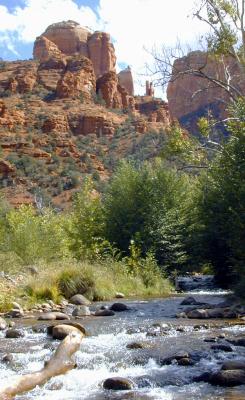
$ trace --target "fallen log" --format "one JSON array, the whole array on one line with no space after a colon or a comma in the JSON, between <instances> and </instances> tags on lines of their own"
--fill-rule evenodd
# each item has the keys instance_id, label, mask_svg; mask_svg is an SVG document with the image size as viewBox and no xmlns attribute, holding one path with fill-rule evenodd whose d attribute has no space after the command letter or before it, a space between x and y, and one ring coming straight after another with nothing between
<instances>
[{"instance_id":1,"label":"fallen log","mask_svg":"<svg viewBox=\"0 0 245 400\"><path fill-rule=\"evenodd\" d=\"M75 364L72 359L72 355L79 350L80 346L83 336L82 332L72 332L62 341L49 361L45 363L44 368L40 371L24 375L19 377L10 385L4 388L0 389L0 400L11 400L16 396L31 390L38 386L42 385L48 381L52 377L64 374L70 370L74 368Z\"/></svg>"}]
</instances>

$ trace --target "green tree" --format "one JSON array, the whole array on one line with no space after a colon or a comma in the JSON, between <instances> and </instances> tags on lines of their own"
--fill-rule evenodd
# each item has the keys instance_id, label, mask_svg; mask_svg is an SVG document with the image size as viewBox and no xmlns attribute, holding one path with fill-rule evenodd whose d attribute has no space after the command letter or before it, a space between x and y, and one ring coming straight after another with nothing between
<instances>
[{"instance_id":1,"label":"green tree","mask_svg":"<svg viewBox=\"0 0 245 400\"><path fill-rule=\"evenodd\" d=\"M140 253L144 256L151 250L156 255L159 262L169 268L179 267L187 261L187 256L184 239L184 221L185 215L184 210L188 197L189 180L186 176L167 169L165 164L160 160L156 160L152 163L145 163L138 168L129 163L123 162L118 169L111 181L105 195L105 219L106 223L105 230L106 238L127 255L132 241L140 249ZM175 233L178 225L178 235ZM179 224L180 219L183 223Z\"/></svg>"},{"instance_id":2,"label":"green tree","mask_svg":"<svg viewBox=\"0 0 245 400\"><path fill-rule=\"evenodd\" d=\"M200 212L200 226L203 255L207 260L213 264L217 278L223 284L228 286L245 278L245 269L244 265L245 257L245 111L245 104L243 99L240 99L233 108L233 118L229 124L231 135L229 142L225 144L221 152L212 164L208 172L202 179L202 190L199 198Z\"/></svg>"}]
</instances>

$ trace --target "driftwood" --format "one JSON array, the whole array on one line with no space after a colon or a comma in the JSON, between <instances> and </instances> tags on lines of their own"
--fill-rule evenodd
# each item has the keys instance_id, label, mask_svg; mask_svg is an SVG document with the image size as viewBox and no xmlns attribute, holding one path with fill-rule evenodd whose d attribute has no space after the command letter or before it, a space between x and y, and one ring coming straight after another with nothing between
<instances>
[{"instance_id":1,"label":"driftwood","mask_svg":"<svg viewBox=\"0 0 245 400\"><path fill-rule=\"evenodd\" d=\"M49 361L45 363L45 365L43 369L37 372L27 374L17 378L12 384L4 388L0 389L0 400L11 400L16 396L25 392L29 391L33 389L37 386L42 385L47 382L51 378L63 374L70 370L74 368L75 364L72 359L72 355L79 350L83 335L82 333L72 332L62 341Z\"/></svg>"}]
</instances>

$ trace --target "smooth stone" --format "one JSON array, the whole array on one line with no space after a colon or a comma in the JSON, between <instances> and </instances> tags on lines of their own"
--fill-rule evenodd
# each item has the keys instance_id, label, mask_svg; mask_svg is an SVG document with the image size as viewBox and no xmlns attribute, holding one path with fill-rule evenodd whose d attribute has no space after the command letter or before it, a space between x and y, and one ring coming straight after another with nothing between
<instances>
[{"instance_id":1,"label":"smooth stone","mask_svg":"<svg viewBox=\"0 0 245 400\"><path fill-rule=\"evenodd\" d=\"M125 295L124 294L120 292L116 292L115 297L116 298L120 299L121 298L125 298Z\"/></svg>"},{"instance_id":2,"label":"smooth stone","mask_svg":"<svg viewBox=\"0 0 245 400\"><path fill-rule=\"evenodd\" d=\"M89 316L91 315L89 308L86 306L79 306L75 307L75 308L72 313L72 316L76 317Z\"/></svg>"},{"instance_id":3,"label":"smooth stone","mask_svg":"<svg viewBox=\"0 0 245 400\"><path fill-rule=\"evenodd\" d=\"M214 344L216 345L212 345L211 348L211 349L219 351L232 352L233 350L231 346L227 344Z\"/></svg>"},{"instance_id":4,"label":"smooth stone","mask_svg":"<svg viewBox=\"0 0 245 400\"><path fill-rule=\"evenodd\" d=\"M8 338L19 338L24 337L24 333L22 331L15 329L8 329L6 332L6 333L5 337Z\"/></svg>"},{"instance_id":5,"label":"smooth stone","mask_svg":"<svg viewBox=\"0 0 245 400\"><path fill-rule=\"evenodd\" d=\"M110 310L112 310L118 312L122 312L128 310L129 310L129 308L126 304L122 303L115 303L110 306Z\"/></svg>"},{"instance_id":6,"label":"smooth stone","mask_svg":"<svg viewBox=\"0 0 245 400\"><path fill-rule=\"evenodd\" d=\"M55 313L51 313L51 312L49 313L45 313L41 314L38 318L38 320L43 321L49 321L56 320L56 316Z\"/></svg>"},{"instance_id":7,"label":"smooth stone","mask_svg":"<svg viewBox=\"0 0 245 400\"><path fill-rule=\"evenodd\" d=\"M74 333L81 334L81 331L77 328L73 326L64 324L61 325L57 325L53 327L52 332L53 339L63 340L63 339L71 333Z\"/></svg>"},{"instance_id":8,"label":"smooth stone","mask_svg":"<svg viewBox=\"0 0 245 400\"><path fill-rule=\"evenodd\" d=\"M19 303L15 302L12 302L13 309L19 310L23 311L23 310Z\"/></svg>"},{"instance_id":9,"label":"smooth stone","mask_svg":"<svg viewBox=\"0 0 245 400\"><path fill-rule=\"evenodd\" d=\"M72 296L70 300L71 303L77 305L84 305L86 306L91 304L91 303L87 298L80 294L75 294L77 295Z\"/></svg>"},{"instance_id":10,"label":"smooth stone","mask_svg":"<svg viewBox=\"0 0 245 400\"><path fill-rule=\"evenodd\" d=\"M109 378L104 381L103 384L103 388L109 390L130 390L134 389L134 385L133 381L130 380L125 378L117 377L112 377L114 378Z\"/></svg>"},{"instance_id":11,"label":"smooth stone","mask_svg":"<svg viewBox=\"0 0 245 400\"><path fill-rule=\"evenodd\" d=\"M55 325L51 325L46 328L47 334L52 336L53 334L53 329L58 326L69 326L73 327L77 329L85 336L87 335L87 333L84 327L80 324L76 322L70 321L65 321L61 324Z\"/></svg>"},{"instance_id":12,"label":"smooth stone","mask_svg":"<svg viewBox=\"0 0 245 400\"><path fill-rule=\"evenodd\" d=\"M194 363L191 359L186 357L187 358L182 358L178 360L177 361L178 365L183 366L190 366L194 365Z\"/></svg>"},{"instance_id":13,"label":"smooth stone","mask_svg":"<svg viewBox=\"0 0 245 400\"><path fill-rule=\"evenodd\" d=\"M143 342L134 342L127 344L126 348L127 347L129 349L143 349L148 347L148 344Z\"/></svg>"},{"instance_id":14,"label":"smooth stone","mask_svg":"<svg viewBox=\"0 0 245 400\"><path fill-rule=\"evenodd\" d=\"M218 372L214 373L206 373L197 378L196 381L202 381L210 383L213 385L216 385L226 387L231 387L241 385L243 385L245 381L245 371L241 369L237 369L233 370L222 370Z\"/></svg>"},{"instance_id":15,"label":"smooth stone","mask_svg":"<svg viewBox=\"0 0 245 400\"><path fill-rule=\"evenodd\" d=\"M207 310L203 309L197 309L195 310L190 311L187 313L187 317L191 319L205 319L209 318Z\"/></svg>"},{"instance_id":16,"label":"smooth stone","mask_svg":"<svg viewBox=\"0 0 245 400\"><path fill-rule=\"evenodd\" d=\"M55 312L56 320L69 320L70 318L67 314L59 312Z\"/></svg>"},{"instance_id":17,"label":"smooth stone","mask_svg":"<svg viewBox=\"0 0 245 400\"><path fill-rule=\"evenodd\" d=\"M245 338L237 338L239 339L229 340L228 339L229 343L230 343L234 345L234 346L238 346L245 347Z\"/></svg>"},{"instance_id":18,"label":"smooth stone","mask_svg":"<svg viewBox=\"0 0 245 400\"><path fill-rule=\"evenodd\" d=\"M96 316L111 316L115 315L115 312L111 310L107 309L99 309L101 310L96 310L94 314Z\"/></svg>"},{"instance_id":19,"label":"smooth stone","mask_svg":"<svg viewBox=\"0 0 245 400\"><path fill-rule=\"evenodd\" d=\"M235 370L239 369L245 370L245 359L244 361L234 360L231 360L224 362L221 368L223 370Z\"/></svg>"}]
</instances>

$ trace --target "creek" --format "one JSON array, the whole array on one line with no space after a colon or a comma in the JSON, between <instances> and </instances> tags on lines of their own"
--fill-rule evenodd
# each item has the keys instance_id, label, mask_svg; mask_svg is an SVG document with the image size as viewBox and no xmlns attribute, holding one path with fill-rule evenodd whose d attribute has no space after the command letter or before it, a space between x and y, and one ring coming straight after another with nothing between
<instances>
[{"instance_id":1,"label":"creek","mask_svg":"<svg viewBox=\"0 0 245 400\"><path fill-rule=\"evenodd\" d=\"M180 306L181 301L186 297L187 293L180 293L164 299L138 300L122 300L129 306L130 310L108 317L86 317L77 319L88 331L88 336L83 339L80 350L76 354L77 368L69 372L65 375L53 378L41 388L37 388L30 393L15 397L20 400L34 399L51 400L110 400L114 399L127 400L135 399L140 400L154 399L169 400L240 400L245 399L245 385L229 388L224 388L201 382L194 382L194 378L205 372L218 370L223 362L227 360L245 360L245 347L233 347L233 351L227 352L211 349L213 338L219 338L217 343L225 343L227 338L231 339L244 336L245 328L241 322L221 319L201 321L175 317L187 306ZM17 339L5 339L4 333L0 333L0 360L4 354L9 353L13 354L13 361L9 364L0 363L0 379L1 385L11 382L14 376L35 371L41 369L45 360L49 359L59 342L48 338L46 331L46 326L51 324L35 320L21 319L16 321L16 327L23 329L24 337ZM225 292L203 286L194 285L194 296L197 301L217 304L225 299ZM135 383L135 389L130 391L108 391L102 388L102 382L107 378L117 376L129 378ZM162 360L170 357L177 352L188 352L195 361L194 365L185 366L179 365L174 361L169 365L162 365ZM143 348L131 349L126 346L134 342L145 344ZM109 305L113 302L104 302L98 305ZM98 306L97 302L91 306L92 310ZM33 326L40 332L33 332Z\"/></svg>"}]
</instances>

